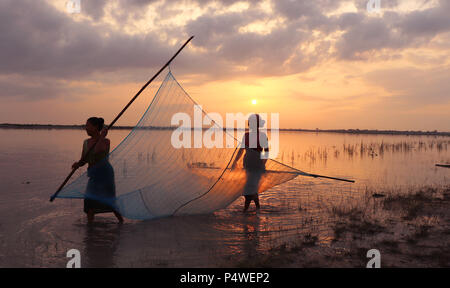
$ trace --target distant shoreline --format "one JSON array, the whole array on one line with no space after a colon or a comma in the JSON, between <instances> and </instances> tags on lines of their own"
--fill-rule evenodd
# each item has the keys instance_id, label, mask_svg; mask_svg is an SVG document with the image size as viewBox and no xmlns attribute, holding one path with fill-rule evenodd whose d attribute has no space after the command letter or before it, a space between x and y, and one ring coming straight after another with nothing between
<instances>
[{"instance_id":1,"label":"distant shoreline","mask_svg":"<svg viewBox=\"0 0 450 288\"><path fill-rule=\"evenodd\" d=\"M450 132L430 131L407 131L385 130L354 129L296 129L282 128L277 131L288 132L305 132L328 133L362 134L383 135L412 135L435 136L450 136ZM65 125L43 124L18 124L4 123L0 125L0 129L38 129L42 130L63 129L84 129L84 125ZM113 126L112 129L115 130L130 130L134 128L134 126ZM143 127L143 129L162 130L170 130L175 129L170 127Z\"/></svg>"}]
</instances>

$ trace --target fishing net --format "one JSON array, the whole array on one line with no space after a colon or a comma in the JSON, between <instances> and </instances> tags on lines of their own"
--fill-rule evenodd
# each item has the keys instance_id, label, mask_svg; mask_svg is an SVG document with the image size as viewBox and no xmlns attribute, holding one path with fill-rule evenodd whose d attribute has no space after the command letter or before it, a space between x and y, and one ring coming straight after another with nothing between
<instances>
[{"instance_id":1,"label":"fishing net","mask_svg":"<svg viewBox=\"0 0 450 288\"><path fill-rule=\"evenodd\" d=\"M166 216L210 213L228 206L243 194L250 181L255 181L243 166L242 158L232 169L232 165L241 145L237 139L242 139L222 128L203 111L199 111L203 116L202 124L192 122L193 128L181 126L181 122L173 124L173 115L184 115L193 120L199 107L184 90L169 71L145 113L127 137L102 161L94 166L97 170L108 171L100 167L112 165L114 195L102 193L102 187L93 182L93 178L111 178L111 174L107 175L96 175L95 169L90 169L61 190L57 198L80 198L91 199L107 204L126 217L132 219L149 219ZM296 177L300 171L270 159L266 162L265 169L256 178L259 193ZM180 139L192 143L191 148L173 146L174 140ZM216 145L204 139L219 140L223 143L235 143L231 148L226 145ZM195 133L202 133L203 143L196 143ZM252 153L250 149L247 153Z\"/></svg>"}]
</instances>

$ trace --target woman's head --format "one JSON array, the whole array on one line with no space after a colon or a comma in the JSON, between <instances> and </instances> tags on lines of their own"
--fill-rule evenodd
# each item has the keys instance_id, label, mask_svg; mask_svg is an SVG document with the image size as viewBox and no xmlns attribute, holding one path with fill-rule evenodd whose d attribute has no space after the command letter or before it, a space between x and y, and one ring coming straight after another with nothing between
<instances>
[{"instance_id":1,"label":"woman's head","mask_svg":"<svg viewBox=\"0 0 450 288\"><path fill-rule=\"evenodd\" d=\"M250 130L256 130L260 128L264 127L265 121L261 118L259 114L251 114L248 119L248 122Z\"/></svg>"},{"instance_id":2,"label":"woman's head","mask_svg":"<svg viewBox=\"0 0 450 288\"><path fill-rule=\"evenodd\" d=\"M88 135L91 136L92 136L98 133L103 129L104 123L104 119L102 118L95 117L91 117L87 120L86 125L86 130Z\"/></svg>"}]
</instances>

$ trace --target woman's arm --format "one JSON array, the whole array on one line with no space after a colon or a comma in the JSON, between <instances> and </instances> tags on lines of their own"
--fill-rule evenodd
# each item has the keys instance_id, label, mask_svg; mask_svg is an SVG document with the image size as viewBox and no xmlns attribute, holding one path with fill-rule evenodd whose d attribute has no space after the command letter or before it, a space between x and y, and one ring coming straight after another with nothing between
<instances>
[{"instance_id":1,"label":"woman's arm","mask_svg":"<svg viewBox=\"0 0 450 288\"><path fill-rule=\"evenodd\" d=\"M263 161L264 166L269 158L269 148L264 148L264 155L262 161L263 159Z\"/></svg>"},{"instance_id":2,"label":"woman's arm","mask_svg":"<svg viewBox=\"0 0 450 288\"><path fill-rule=\"evenodd\" d=\"M245 152L246 142L246 138L248 133L245 133L243 136L242 141L241 139L240 147L236 148L238 149L238 152L233 163L231 167L231 169L234 169L237 163L241 157L244 152Z\"/></svg>"},{"instance_id":3,"label":"woman's arm","mask_svg":"<svg viewBox=\"0 0 450 288\"><path fill-rule=\"evenodd\" d=\"M268 146L264 147L263 152L264 150L264 157L263 155L264 160L264 164L267 160L268 158L269 160L269 151L268 142L266 139L267 143L267 145Z\"/></svg>"},{"instance_id":4,"label":"woman's arm","mask_svg":"<svg viewBox=\"0 0 450 288\"><path fill-rule=\"evenodd\" d=\"M110 153L109 152L110 147L110 143L109 139L105 138L108 132L107 128L103 128L100 132L100 137L94 149L95 153L104 152Z\"/></svg>"},{"instance_id":5,"label":"woman's arm","mask_svg":"<svg viewBox=\"0 0 450 288\"><path fill-rule=\"evenodd\" d=\"M74 163L73 162L72 169L78 169L80 167L85 165L87 163L83 159L85 156L87 144L86 143L87 140L84 141L83 146L80 160Z\"/></svg>"},{"instance_id":6,"label":"woman's arm","mask_svg":"<svg viewBox=\"0 0 450 288\"><path fill-rule=\"evenodd\" d=\"M244 148L237 148L239 149L234 161L233 162L232 167L231 165L231 169L234 169L237 163L241 157L242 155L245 150Z\"/></svg>"}]
</instances>

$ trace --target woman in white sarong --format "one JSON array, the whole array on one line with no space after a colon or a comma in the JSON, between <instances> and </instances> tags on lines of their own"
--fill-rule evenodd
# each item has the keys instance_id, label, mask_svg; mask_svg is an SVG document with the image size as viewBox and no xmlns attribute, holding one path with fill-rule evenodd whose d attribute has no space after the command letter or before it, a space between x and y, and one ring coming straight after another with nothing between
<instances>
[{"instance_id":1,"label":"woman in white sarong","mask_svg":"<svg viewBox=\"0 0 450 288\"><path fill-rule=\"evenodd\" d=\"M252 114L249 118L249 132L246 132L243 137L241 146L232 165L232 169L234 169L245 150L245 155L243 159L243 164L246 174L246 182L244 188L243 195L245 198L244 212L246 212L251 202L254 201L257 212L260 208L258 193L259 186L262 175L265 173L265 162L266 164L268 154L262 155L262 152L268 153L268 140L267 135L259 130L260 128L264 126L265 121L257 114Z\"/></svg>"}]
</instances>

